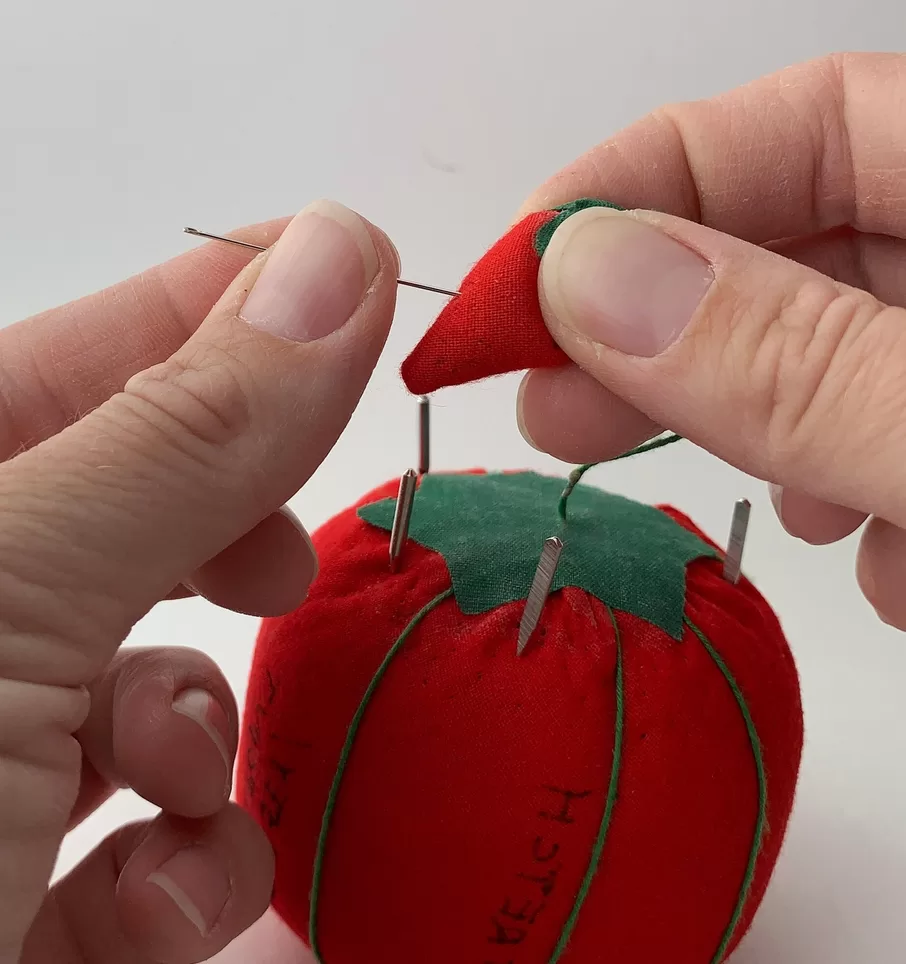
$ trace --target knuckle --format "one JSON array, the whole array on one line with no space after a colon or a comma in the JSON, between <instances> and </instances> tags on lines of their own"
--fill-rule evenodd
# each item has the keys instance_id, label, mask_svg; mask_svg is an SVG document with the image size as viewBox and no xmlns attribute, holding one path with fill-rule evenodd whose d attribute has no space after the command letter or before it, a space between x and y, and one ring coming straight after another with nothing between
<instances>
[{"instance_id":1,"label":"knuckle","mask_svg":"<svg viewBox=\"0 0 906 964\"><path fill-rule=\"evenodd\" d=\"M4 829L12 827L17 835L65 828L77 797L82 758L81 747L73 735L62 735L44 745L37 759L31 749L29 755L0 753L0 811L3 815Z\"/></svg>"},{"instance_id":2,"label":"knuckle","mask_svg":"<svg viewBox=\"0 0 906 964\"><path fill-rule=\"evenodd\" d=\"M90 709L89 690L84 686L65 686L35 683L12 679L0 679L0 753L48 766L61 766L65 769L72 763L69 737L83 725Z\"/></svg>"},{"instance_id":3,"label":"knuckle","mask_svg":"<svg viewBox=\"0 0 906 964\"><path fill-rule=\"evenodd\" d=\"M208 450L225 448L248 433L256 403L255 380L240 359L227 347L203 344L186 348L177 356L133 377L126 385L123 394L126 400L142 417L162 432L171 443L196 458Z\"/></svg>"},{"instance_id":4,"label":"knuckle","mask_svg":"<svg viewBox=\"0 0 906 964\"><path fill-rule=\"evenodd\" d=\"M202 651L189 647L162 646L162 647L122 649L115 657L112 668L116 678L117 691L120 696L131 695L136 689L147 688L175 690L179 686L209 688L225 681L216 663Z\"/></svg>"},{"instance_id":5,"label":"knuckle","mask_svg":"<svg viewBox=\"0 0 906 964\"><path fill-rule=\"evenodd\" d=\"M806 306L791 305L790 316L804 309L807 320L811 309L814 323L804 328L794 322L785 340L775 378L769 437L787 458L810 462L816 447L826 451L840 435L847 437L849 445L860 444L865 456L891 427L889 406L883 397L896 398L899 408L903 400L902 367L894 361L902 356L900 326L888 325L890 311L869 296L846 289L831 297ZM862 420L866 410L876 417Z\"/></svg>"},{"instance_id":6,"label":"knuckle","mask_svg":"<svg viewBox=\"0 0 906 964\"><path fill-rule=\"evenodd\" d=\"M128 632L127 620L122 619L103 591L93 592L76 586L72 574L66 570L66 559L58 566L47 562L40 553L23 551L8 559L6 547L0 543L0 678L66 686L77 686L92 678L115 645L98 647L99 635L118 639ZM103 633L101 627L112 627L112 632Z\"/></svg>"},{"instance_id":7,"label":"knuckle","mask_svg":"<svg viewBox=\"0 0 906 964\"><path fill-rule=\"evenodd\" d=\"M718 395L732 403L727 410L741 417L740 432L758 440L768 466L789 468L813 462L815 455L831 446L847 421L853 422L865 405L871 405L880 385L888 382L893 368L891 354L903 355L901 343L906 326L891 324L886 315L891 310L864 293L818 276L790 288L787 284L748 286L745 295L730 287L718 292L705 328L713 351L715 330L724 333L717 336L721 380ZM894 393L903 402L903 385Z\"/></svg>"}]
</instances>

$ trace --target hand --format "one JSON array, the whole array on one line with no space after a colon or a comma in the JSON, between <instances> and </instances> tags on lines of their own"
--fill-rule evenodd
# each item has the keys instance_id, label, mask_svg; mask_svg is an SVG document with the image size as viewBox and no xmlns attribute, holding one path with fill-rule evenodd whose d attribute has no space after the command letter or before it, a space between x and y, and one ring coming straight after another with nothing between
<instances>
[{"instance_id":1,"label":"hand","mask_svg":"<svg viewBox=\"0 0 906 964\"><path fill-rule=\"evenodd\" d=\"M906 627L906 366L906 55L842 55L796 67L707 102L664 108L626 130L556 176L531 198L526 210L540 210L583 196L601 197L633 210L627 213L590 209L563 222L543 260L539 287L549 329L576 366L527 375L520 394L519 419L524 435L537 447L570 462L606 459L669 427L739 468L773 483L772 496L787 531L815 545L839 541L871 518L862 535L858 566L860 587L885 621Z\"/></svg>"},{"instance_id":2,"label":"hand","mask_svg":"<svg viewBox=\"0 0 906 964\"><path fill-rule=\"evenodd\" d=\"M0 484L0 964L187 964L211 957L266 910L272 888L273 858L262 830L227 799L237 739L237 708L224 678L204 656L186 649L119 650L132 625L160 600L194 591L224 606L255 614L280 614L300 604L317 567L310 541L284 504L317 468L348 422L382 349L394 310L398 260L385 236L341 207L321 203L294 219L275 247L256 258L225 244L207 246L96 296L0 332ZM128 785L162 809L159 818L117 831L65 879L47 891L62 836L117 787ZM286 225L277 221L243 232L246 239L270 244Z\"/></svg>"}]
</instances>

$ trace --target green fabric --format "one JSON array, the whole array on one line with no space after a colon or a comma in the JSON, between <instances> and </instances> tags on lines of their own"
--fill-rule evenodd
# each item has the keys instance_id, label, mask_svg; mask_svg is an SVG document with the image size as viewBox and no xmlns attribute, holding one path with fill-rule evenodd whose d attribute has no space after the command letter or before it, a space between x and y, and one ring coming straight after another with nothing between
<instances>
[{"instance_id":1,"label":"green fabric","mask_svg":"<svg viewBox=\"0 0 906 964\"><path fill-rule=\"evenodd\" d=\"M593 207L603 207L615 210L625 210L618 205L602 200L586 198L577 200L553 209L559 212L558 216L545 224L538 230L535 240L535 249L539 257L542 257L546 250L554 233L567 218L582 210Z\"/></svg>"},{"instance_id":2,"label":"green fabric","mask_svg":"<svg viewBox=\"0 0 906 964\"><path fill-rule=\"evenodd\" d=\"M409 533L411 540L442 555L450 572L454 594L461 611L468 614L485 612L509 602L527 598L545 538L556 535L565 542L551 592L569 586L585 590L606 605L648 620L678 640L682 638L687 564L697 558L718 556L704 541L657 509L587 486L579 486L570 494L568 518L562 521L557 510L566 481L530 473L480 475L427 475L422 481L415 498ZM390 532L396 499L387 499L360 508L359 515L364 521Z\"/></svg>"}]
</instances>

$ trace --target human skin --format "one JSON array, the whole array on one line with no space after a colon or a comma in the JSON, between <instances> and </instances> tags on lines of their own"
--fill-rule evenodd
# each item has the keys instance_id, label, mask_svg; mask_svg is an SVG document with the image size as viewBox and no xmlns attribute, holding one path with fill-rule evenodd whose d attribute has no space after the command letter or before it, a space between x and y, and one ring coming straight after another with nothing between
<instances>
[{"instance_id":1,"label":"human skin","mask_svg":"<svg viewBox=\"0 0 906 964\"><path fill-rule=\"evenodd\" d=\"M0 609L0 964L184 964L209 959L258 920L217 962L271 958L274 964L309 964L303 945L268 912L273 857L259 829L226 799L238 727L236 704L222 675L205 657L186 649L130 652L120 647L131 626L159 601L193 591L241 612L279 614L299 604L317 567L304 529L280 506L306 482L344 427L379 355L392 318L398 262L391 245L376 228L333 206L316 208L281 238L285 220L244 230L243 239L277 246L254 260L228 245L206 246L114 289L0 331ZM709 102L665 108L592 151L534 194L525 211L595 194L633 209L622 215L588 211L564 222L544 258L539 286L550 330L575 364L559 371L529 373L520 392L519 423L534 445L568 461L603 459L668 426L740 468L775 484L783 523L792 534L819 544L850 534L868 518L859 554L859 582L883 619L906 627L906 604L897 593L906 561L902 407L906 399L906 123L906 59L893 55L846 55L801 66ZM156 820L116 832L48 893L53 858L67 830L123 784L131 786L163 810ZM335 224L313 243L312 216ZM322 277L342 280L325 292Z\"/></svg>"},{"instance_id":2,"label":"human skin","mask_svg":"<svg viewBox=\"0 0 906 964\"><path fill-rule=\"evenodd\" d=\"M394 248L382 233L339 205L321 203L293 220L246 229L244 239L276 245L255 259L230 245L212 244L91 298L0 332L0 641L0 963L5 964L176 964L206 960L248 927L268 906L273 880L273 856L261 828L228 799L238 728L237 706L225 680L208 658L189 649L120 649L132 625L160 600L194 591L224 606L259 615L285 613L300 604L317 567L310 541L284 504L317 468L348 422L380 354L393 316L399 264ZM64 834L116 788L128 785L162 809L159 818L116 831L63 880L47 891L54 859Z\"/></svg>"},{"instance_id":3,"label":"human skin","mask_svg":"<svg viewBox=\"0 0 906 964\"><path fill-rule=\"evenodd\" d=\"M856 567L861 589L884 621L906 629L906 501L904 480L906 377L906 55L845 54L797 66L709 101L665 107L597 147L553 178L530 198L522 213L585 196L603 197L631 210L621 214L597 208L574 215L558 230L541 263L540 296L549 329L575 365L527 374L520 391L517 416L524 435L536 447L570 462L605 460L667 426L752 476L768 480L782 524L792 535L814 544L834 543L864 525Z\"/></svg>"},{"instance_id":4,"label":"human skin","mask_svg":"<svg viewBox=\"0 0 906 964\"><path fill-rule=\"evenodd\" d=\"M782 523L792 535L818 545L837 541L866 523L858 556L859 583L883 620L906 629L906 602L900 597L906 574L906 490L903 412L906 402L906 55L838 55L789 69L709 101L665 107L600 145L552 178L529 198L517 217L581 197L601 197L632 210L622 215L594 210L570 217L555 235L542 263L540 294L550 331L575 364L563 369L530 371L523 381L516 415L530 444L568 462L591 462L613 456L670 427L750 474L769 480ZM217 959L217 964L238 964L259 948L277 948L273 964L311 964L311 956L272 914ZM667 276L666 297L649 297Z\"/></svg>"}]
</instances>

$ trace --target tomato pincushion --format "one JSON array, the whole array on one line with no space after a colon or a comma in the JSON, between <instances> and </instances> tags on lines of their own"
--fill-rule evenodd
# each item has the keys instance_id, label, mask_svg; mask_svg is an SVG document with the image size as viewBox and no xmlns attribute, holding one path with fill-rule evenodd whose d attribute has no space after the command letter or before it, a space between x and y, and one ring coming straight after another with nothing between
<instances>
[{"instance_id":1,"label":"tomato pincushion","mask_svg":"<svg viewBox=\"0 0 906 964\"><path fill-rule=\"evenodd\" d=\"M721 551L675 509L649 507L581 484L571 494L565 521L556 512L564 481L527 473L426 475L416 495L408 543L397 573L388 565L388 547L397 483L389 483L328 522L314 536L321 569L305 603L289 616L264 621L254 656L240 750L239 799L266 829L276 853L275 909L324 964L592 964L602 960L648 964L715 964L726 959L746 931L767 887L791 813L802 747L802 719L797 671L777 618L751 582L723 579ZM565 545L535 639L522 656L515 654L519 625L543 540L554 533Z\"/></svg>"}]
</instances>

